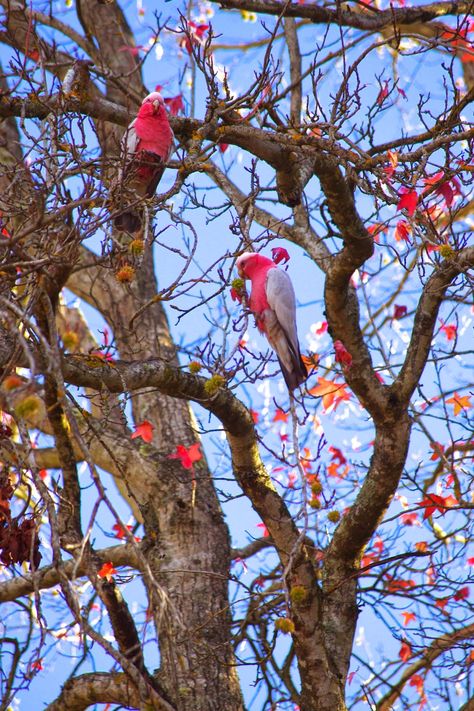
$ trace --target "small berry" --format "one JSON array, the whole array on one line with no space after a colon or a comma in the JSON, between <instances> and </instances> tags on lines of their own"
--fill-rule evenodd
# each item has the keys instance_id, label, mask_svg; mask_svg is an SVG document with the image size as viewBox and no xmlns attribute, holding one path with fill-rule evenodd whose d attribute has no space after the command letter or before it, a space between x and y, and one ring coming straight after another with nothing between
<instances>
[{"instance_id":1,"label":"small berry","mask_svg":"<svg viewBox=\"0 0 474 711\"><path fill-rule=\"evenodd\" d=\"M451 259L455 255L455 251L453 249L449 244L443 244L439 249L439 254L445 259Z\"/></svg>"},{"instance_id":2,"label":"small berry","mask_svg":"<svg viewBox=\"0 0 474 711\"><path fill-rule=\"evenodd\" d=\"M200 362L196 361L191 361L188 365L189 370L192 374L196 374L200 372L202 368L202 364Z\"/></svg>"},{"instance_id":3,"label":"small berry","mask_svg":"<svg viewBox=\"0 0 474 711\"><path fill-rule=\"evenodd\" d=\"M314 509L320 509L322 505L320 500L316 498L314 498L309 501L309 506Z\"/></svg>"},{"instance_id":4,"label":"small berry","mask_svg":"<svg viewBox=\"0 0 474 711\"><path fill-rule=\"evenodd\" d=\"M72 351L78 346L79 342L79 336L75 331L69 330L63 333L62 338L63 344L66 350Z\"/></svg>"},{"instance_id":5,"label":"small berry","mask_svg":"<svg viewBox=\"0 0 474 711\"><path fill-rule=\"evenodd\" d=\"M19 376L15 374L12 374L6 377L5 377L2 383L3 390L9 391L13 390L20 386L24 384L24 380Z\"/></svg>"},{"instance_id":6,"label":"small berry","mask_svg":"<svg viewBox=\"0 0 474 711\"><path fill-rule=\"evenodd\" d=\"M23 419L32 417L36 415L40 412L42 406L42 402L38 395L33 394L27 396L16 404L14 409L17 417Z\"/></svg>"},{"instance_id":7,"label":"small berry","mask_svg":"<svg viewBox=\"0 0 474 711\"><path fill-rule=\"evenodd\" d=\"M322 493L323 489L321 482L317 481L314 481L311 485L311 490L313 494L318 495Z\"/></svg>"},{"instance_id":8,"label":"small berry","mask_svg":"<svg viewBox=\"0 0 474 711\"><path fill-rule=\"evenodd\" d=\"M275 622L275 628L285 634L293 633L295 629L295 626L292 620L288 618L278 618Z\"/></svg>"},{"instance_id":9,"label":"small berry","mask_svg":"<svg viewBox=\"0 0 474 711\"><path fill-rule=\"evenodd\" d=\"M334 523L337 523L340 519L340 515L339 511L335 510L328 512L328 520Z\"/></svg>"},{"instance_id":10,"label":"small berry","mask_svg":"<svg viewBox=\"0 0 474 711\"><path fill-rule=\"evenodd\" d=\"M130 251L132 255L137 257L142 255L144 251L145 245L144 241L140 239L133 239L129 244L129 251Z\"/></svg>"},{"instance_id":11,"label":"small berry","mask_svg":"<svg viewBox=\"0 0 474 711\"><path fill-rule=\"evenodd\" d=\"M290 593L290 597L291 601L295 604L300 604L305 601L308 595L308 591L304 586L300 585L296 585L291 588Z\"/></svg>"},{"instance_id":12,"label":"small berry","mask_svg":"<svg viewBox=\"0 0 474 711\"><path fill-rule=\"evenodd\" d=\"M132 282L135 276L135 269L131 265L127 264L119 269L115 274L116 279L121 283L128 283Z\"/></svg>"}]
</instances>

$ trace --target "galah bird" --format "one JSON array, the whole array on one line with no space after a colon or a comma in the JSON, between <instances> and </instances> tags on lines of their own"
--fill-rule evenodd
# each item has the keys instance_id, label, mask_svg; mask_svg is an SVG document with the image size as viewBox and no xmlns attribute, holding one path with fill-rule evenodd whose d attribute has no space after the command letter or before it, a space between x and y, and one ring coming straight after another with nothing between
<instances>
[{"instance_id":1,"label":"galah bird","mask_svg":"<svg viewBox=\"0 0 474 711\"><path fill-rule=\"evenodd\" d=\"M138 207L140 200L154 195L167 163L172 153L174 135L169 123L164 100L159 92L152 92L144 99L136 117L129 126L124 136L121 146L123 166L120 173L114 199L126 202L122 210L114 219L114 224L117 229L131 233L140 230L142 222Z\"/></svg>"},{"instance_id":2,"label":"galah bird","mask_svg":"<svg viewBox=\"0 0 474 711\"><path fill-rule=\"evenodd\" d=\"M241 255L236 262L239 276L244 279L250 279L252 285L248 305L256 319L256 324L259 330L264 333L269 343L277 355L283 375L289 391L292 391L306 380L308 374L301 357L296 324L296 307L294 290L290 278L286 272L277 267L272 260L258 253L247 253Z\"/></svg>"}]
</instances>

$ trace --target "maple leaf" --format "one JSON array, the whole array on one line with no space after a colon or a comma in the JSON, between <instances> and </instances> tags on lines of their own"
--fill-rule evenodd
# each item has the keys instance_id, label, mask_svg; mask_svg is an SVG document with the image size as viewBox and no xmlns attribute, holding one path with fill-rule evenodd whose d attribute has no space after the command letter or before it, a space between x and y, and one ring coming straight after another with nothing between
<instances>
[{"instance_id":1,"label":"maple leaf","mask_svg":"<svg viewBox=\"0 0 474 711\"><path fill-rule=\"evenodd\" d=\"M184 112L184 103L182 94L179 94L173 97L168 97L164 98L164 101L167 106L169 110L170 114L176 116L180 112Z\"/></svg>"},{"instance_id":2,"label":"maple leaf","mask_svg":"<svg viewBox=\"0 0 474 711\"><path fill-rule=\"evenodd\" d=\"M275 264L278 264L282 262L285 264L291 259L288 252L285 248L281 247L276 247L271 249L272 259Z\"/></svg>"},{"instance_id":3,"label":"maple leaf","mask_svg":"<svg viewBox=\"0 0 474 711\"><path fill-rule=\"evenodd\" d=\"M424 692L424 681L421 675L417 674L414 674L411 678L409 682L410 687L415 687L417 691L420 696L423 696Z\"/></svg>"},{"instance_id":4,"label":"maple leaf","mask_svg":"<svg viewBox=\"0 0 474 711\"><path fill-rule=\"evenodd\" d=\"M401 241L403 240L409 242L409 236L412 230L408 222L404 220L397 221L394 234L396 241Z\"/></svg>"},{"instance_id":5,"label":"maple leaf","mask_svg":"<svg viewBox=\"0 0 474 711\"><path fill-rule=\"evenodd\" d=\"M337 466L343 465L347 463L347 460L340 449L336 447L330 446L329 445L328 452L332 455L331 459L332 461L337 460Z\"/></svg>"},{"instance_id":6,"label":"maple leaf","mask_svg":"<svg viewBox=\"0 0 474 711\"><path fill-rule=\"evenodd\" d=\"M323 322L319 322L312 327L312 330L314 330L314 333L318 336L322 335L327 332L328 328L328 324L327 321L321 321Z\"/></svg>"},{"instance_id":7,"label":"maple leaf","mask_svg":"<svg viewBox=\"0 0 474 711\"><path fill-rule=\"evenodd\" d=\"M177 445L175 454L168 455L168 459L179 459L184 469L191 470L193 469L193 464L198 461L202 459L202 454L199 449L200 445L199 443L194 443L188 449L183 445Z\"/></svg>"},{"instance_id":8,"label":"maple leaf","mask_svg":"<svg viewBox=\"0 0 474 711\"><path fill-rule=\"evenodd\" d=\"M336 362L340 363L343 367L349 369L352 364L352 357L343 344L340 340L334 341L335 357Z\"/></svg>"},{"instance_id":9,"label":"maple leaf","mask_svg":"<svg viewBox=\"0 0 474 711\"><path fill-rule=\"evenodd\" d=\"M399 193L399 201L397 205L397 210L399 211L405 209L409 216L413 216L417 206L418 202L418 194L415 190L411 190L404 188L402 188Z\"/></svg>"},{"instance_id":10,"label":"maple leaf","mask_svg":"<svg viewBox=\"0 0 474 711\"><path fill-rule=\"evenodd\" d=\"M346 390L347 386L346 384L328 380L318 376L318 385L310 390L309 389L309 394L317 397L322 397L323 406L326 412L331 408L335 410L340 403L340 402L349 400L351 396Z\"/></svg>"},{"instance_id":11,"label":"maple leaf","mask_svg":"<svg viewBox=\"0 0 474 711\"><path fill-rule=\"evenodd\" d=\"M403 305L399 305L395 304L394 307L394 312L392 317L394 320L398 320L406 316L408 311L407 306Z\"/></svg>"},{"instance_id":12,"label":"maple leaf","mask_svg":"<svg viewBox=\"0 0 474 711\"><path fill-rule=\"evenodd\" d=\"M319 365L319 355L316 353L311 353L309 356L302 354L301 357L304 364L309 375L316 371Z\"/></svg>"},{"instance_id":13,"label":"maple leaf","mask_svg":"<svg viewBox=\"0 0 474 711\"><path fill-rule=\"evenodd\" d=\"M445 335L447 340L450 341L455 339L457 332L457 326L454 324L445 324L442 320L441 322L442 324L439 331L443 331Z\"/></svg>"},{"instance_id":14,"label":"maple leaf","mask_svg":"<svg viewBox=\"0 0 474 711\"><path fill-rule=\"evenodd\" d=\"M430 458L431 461L435 461L444 455L445 447L438 442L430 442L430 447L433 451L433 453L431 457Z\"/></svg>"},{"instance_id":15,"label":"maple leaf","mask_svg":"<svg viewBox=\"0 0 474 711\"><path fill-rule=\"evenodd\" d=\"M387 575L386 589L390 592L396 592L413 589L416 585L414 580L405 580L393 578L391 576Z\"/></svg>"},{"instance_id":16,"label":"maple leaf","mask_svg":"<svg viewBox=\"0 0 474 711\"><path fill-rule=\"evenodd\" d=\"M411 658L412 654L412 650L410 644L406 642L402 642L399 652L399 657L404 664L406 662Z\"/></svg>"},{"instance_id":17,"label":"maple leaf","mask_svg":"<svg viewBox=\"0 0 474 711\"><path fill-rule=\"evenodd\" d=\"M413 512L414 513L408 513L404 514L401 516L401 520L402 524L407 525L421 525L417 514Z\"/></svg>"},{"instance_id":18,"label":"maple leaf","mask_svg":"<svg viewBox=\"0 0 474 711\"><path fill-rule=\"evenodd\" d=\"M412 621L416 620L416 615L412 612L404 611L406 612L402 612L403 622L403 626L405 627Z\"/></svg>"},{"instance_id":19,"label":"maple leaf","mask_svg":"<svg viewBox=\"0 0 474 711\"><path fill-rule=\"evenodd\" d=\"M135 432L131 435L131 439L142 438L145 443L151 443L153 438L153 433L154 425L147 420L144 420L143 422L135 426Z\"/></svg>"},{"instance_id":20,"label":"maple leaf","mask_svg":"<svg viewBox=\"0 0 474 711\"><path fill-rule=\"evenodd\" d=\"M451 598L449 596L447 597L438 599L435 603L435 607L440 608L438 609L444 610L444 609L448 603Z\"/></svg>"},{"instance_id":21,"label":"maple leaf","mask_svg":"<svg viewBox=\"0 0 474 711\"><path fill-rule=\"evenodd\" d=\"M289 413L284 411L279 408L277 408L274 416L272 422L278 422L280 421L285 423L287 422L289 417Z\"/></svg>"},{"instance_id":22,"label":"maple leaf","mask_svg":"<svg viewBox=\"0 0 474 711\"><path fill-rule=\"evenodd\" d=\"M381 106L387 97L389 93L388 84L388 80L384 81L384 85L380 90L376 100L377 105Z\"/></svg>"},{"instance_id":23,"label":"maple leaf","mask_svg":"<svg viewBox=\"0 0 474 711\"><path fill-rule=\"evenodd\" d=\"M453 404L454 416L457 416L462 410L466 410L472 408L472 404L469 396L459 396L456 391L453 396L445 401L448 404Z\"/></svg>"},{"instance_id":24,"label":"maple leaf","mask_svg":"<svg viewBox=\"0 0 474 711\"><path fill-rule=\"evenodd\" d=\"M418 505L425 508L423 519L430 517L436 510L443 515L445 514L447 509L458 502L451 496L445 497L434 494L429 494L420 502L418 502Z\"/></svg>"},{"instance_id":25,"label":"maple leaf","mask_svg":"<svg viewBox=\"0 0 474 711\"><path fill-rule=\"evenodd\" d=\"M113 579L113 575L117 573L117 571L114 566L112 562L105 562L101 568L98 572L98 577L106 579L110 583Z\"/></svg>"},{"instance_id":26,"label":"maple leaf","mask_svg":"<svg viewBox=\"0 0 474 711\"><path fill-rule=\"evenodd\" d=\"M456 601L460 601L468 598L470 593L469 588L470 587L466 586L462 588L461 588L453 595L453 599Z\"/></svg>"}]
</instances>

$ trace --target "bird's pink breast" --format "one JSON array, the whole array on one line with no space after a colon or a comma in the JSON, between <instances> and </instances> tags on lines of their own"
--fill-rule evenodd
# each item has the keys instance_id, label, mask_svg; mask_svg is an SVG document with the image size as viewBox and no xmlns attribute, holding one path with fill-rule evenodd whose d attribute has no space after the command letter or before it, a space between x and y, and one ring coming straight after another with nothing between
<instances>
[{"instance_id":1,"label":"bird's pink breast","mask_svg":"<svg viewBox=\"0 0 474 711\"><path fill-rule=\"evenodd\" d=\"M142 116L139 114L135 123L135 128L139 141L136 149L150 151L159 155L164 160L168 159L169 152L173 137L167 118L155 114Z\"/></svg>"}]
</instances>

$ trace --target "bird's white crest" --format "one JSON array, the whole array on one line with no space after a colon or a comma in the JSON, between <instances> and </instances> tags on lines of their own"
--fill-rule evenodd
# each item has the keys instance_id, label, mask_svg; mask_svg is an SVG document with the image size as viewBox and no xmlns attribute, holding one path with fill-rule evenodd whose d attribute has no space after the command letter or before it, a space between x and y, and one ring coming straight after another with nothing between
<instances>
[{"instance_id":1,"label":"bird's white crest","mask_svg":"<svg viewBox=\"0 0 474 711\"><path fill-rule=\"evenodd\" d=\"M164 100L162 96L159 92L156 91L151 93L144 98L142 102L142 105L146 103L154 103L152 102L157 101L162 105L164 105Z\"/></svg>"}]
</instances>

